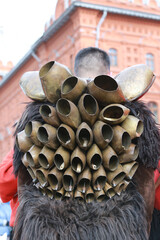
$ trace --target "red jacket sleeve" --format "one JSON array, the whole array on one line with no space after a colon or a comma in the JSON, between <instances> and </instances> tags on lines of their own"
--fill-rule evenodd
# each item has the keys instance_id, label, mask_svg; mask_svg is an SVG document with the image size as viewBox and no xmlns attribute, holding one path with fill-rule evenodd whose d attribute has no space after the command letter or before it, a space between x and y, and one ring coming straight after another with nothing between
<instances>
[{"instance_id":1,"label":"red jacket sleeve","mask_svg":"<svg viewBox=\"0 0 160 240\"><path fill-rule=\"evenodd\" d=\"M13 171L13 150L11 150L0 164L0 198L1 198L3 202L7 202L11 200L11 199L17 195L17 178L15 178Z\"/></svg>"}]
</instances>

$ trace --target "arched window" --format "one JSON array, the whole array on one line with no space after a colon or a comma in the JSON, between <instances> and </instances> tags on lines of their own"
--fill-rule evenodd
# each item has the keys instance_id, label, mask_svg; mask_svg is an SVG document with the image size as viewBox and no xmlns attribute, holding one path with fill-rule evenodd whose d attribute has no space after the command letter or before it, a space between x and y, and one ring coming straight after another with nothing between
<instances>
[{"instance_id":1,"label":"arched window","mask_svg":"<svg viewBox=\"0 0 160 240\"><path fill-rule=\"evenodd\" d=\"M146 56L146 65L149 66L152 71L154 70L154 55L150 53L147 53Z\"/></svg>"},{"instance_id":2,"label":"arched window","mask_svg":"<svg viewBox=\"0 0 160 240\"><path fill-rule=\"evenodd\" d=\"M117 50L113 48L110 48L108 52L110 59L110 65L113 66L117 66L118 65L117 62Z\"/></svg>"},{"instance_id":3,"label":"arched window","mask_svg":"<svg viewBox=\"0 0 160 240\"><path fill-rule=\"evenodd\" d=\"M149 108L152 112L154 116L156 122L158 123L158 108L157 103L153 102L148 102L148 104L147 104Z\"/></svg>"}]
</instances>

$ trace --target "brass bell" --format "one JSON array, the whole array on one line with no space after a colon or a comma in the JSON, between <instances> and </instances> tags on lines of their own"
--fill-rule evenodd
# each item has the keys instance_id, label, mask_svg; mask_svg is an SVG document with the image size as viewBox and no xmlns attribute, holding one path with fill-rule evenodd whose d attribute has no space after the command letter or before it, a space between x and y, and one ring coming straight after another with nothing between
<instances>
[{"instance_id":1,"label":"brass bell","mask_svg":"<svg viewBox=\"0 0 160 240\"><path fill-rule=\"evenodd\" d=\"M18 133L17 132L16 139L16 145L20 151L25 152L26 152L30 149L33 144L30 138L27 137L24 130L22 131Z\"/></svg>"},{"instance_id":2,"label":"brass bell","mask_svg":"<svg viewBox=\"0 0 160 240\"><path fill-rule=\"evenodd\" d=\"M88 85L88 90L90 94L94 96L99 103L103 106L113 103L120 103L125 101L125 97L123 95L122 91L118 85L115 79L107 75L98 75L94 80L89 82Z\"/></svg>"},{"instance_id":3,"label":"brass bell","mask_svg":"<svg viewBox=\"0 0 160 240\"><path fill-rule=\"evenodd\" d=\"M65 190L70 192L73 191L77 181L77 177L75 172L73 171L71 167L70 167L64 172L63 179L63 186Z\"/></svg>"},{"instance_id":4,"label":"brass bell","mask_svg":"<svg viewBox=\"0 0 160 240\"><path fill-rule=\"evenodd\" d=\"M101 165L99 169L95 171L93 171L92 176L92 181L93 189L97 191L99 191L104 188L106 181L107 180L106 173L102 165Z\"/></svg>"},{"instance_id":5,"label":"brass bell","mask_svg":"<svg viewBox=\"0 0 160 240\"><path fill-rule=\"evenodd\" d=\"M41 148L40 148L35 145L33 145L28 151L26 154L26 157L28 162L31 167L38 167L39 165L38 156L39 158L39 153L41 152Z\"/></svg>"},{"instance_id":6,"label":"brass bell","mask_svg":"<svg viewBox=\"0 0 160 240\"><path fill-rule=\"evenodd\" d=\"M127 68L122 71L116 76L115 75L115 79L122 90L126 100L131 101L135 100L143 96L149 89L153 83L155 79L155 76L151 70L147 65L143 64L139 64Z\"/></svg>"},{"instance_id":7,"label":"brass bell","mask_svg":"<svg viewBox=\"0 0 160 240\"><path fill-rule=\"evenodd\" d=\"M61 200L65 193L63 186L60 190L54 192L54 198L57 200Z\"/></svg>"},{"instance_id":8,"label":"brass bell","mask_svg":"<svg viewBox=\"0 0 160 240\"><path fill-rule=\"evenodd\" d=\"M84 194L76 189L74 194L74 198L80 201L84 201Z\"/></svg>"},{"instance_id":9,"label":"brass bell","mask_svg":"<svg viewBox=\"0 0 160 240\"><path fill-rule=\"evenodd\" d=\"M110 145L114 149L117 154L120 154L128 149L131 143L131 139L129 133L122 128L122 127L118 125L113 127L114 135L113 133L113 138Z\"/></svg>"},{"instance_id":10,"label":"brass bell","mask_svg":"<svg viewBox=\"0 0 160 240\"><path fill-rule=\"evenodd\" d=\"M61 84L64 80L72 75L71 71L65 66L55 61L51 61L42 66L39 72L39 74L43 89L47 98L50 102L54 103L60 98L60 94Z\"/></svg>"},{"instance_id":11,"label":"brass bell","mask_svg":"<svg viewBox=\"0 0 160 240\"><path fill-rule=\"evenodd\" d=\"M106 182L104 188L104 192L106 193L107 197L111 198L116 194L112 186Z\"/></svg>"},{"instance_id":12,"label":"brass bell","mask_svg":"<svg viewBox=\"0 0 160 240\"><path fill-rule=\"evenodd\" d=\"M93 134L91 129L88 125L87 123L83 122L82 122L78 128L76 132L76 140L78 145L81 149L86 150L90 147L93 141Z\"/></svg>"},{"instance_id":13,"label":"brass bell","mask_svg":"<svg viewBox=\"0 0 160 240\"><path fill-rule=\"evenodd\" d=\"M85 167L86 163L86 157L83 151L77 146L74 150L71 155L71 166L73 170L77 173L81 173Z\"/></svg>"},{"instance_id":14,"label":"brass bell","mask_svg":"<svg viewBox=\"0 0 160 240\"><path fill-rule=\"evenodd\" d=\"M99 148L96 144L92 144L92 145L88 151L87 154L87 162L90 168L94 170L96 170L101 166L102 162L102 154Z\"/></svg>"},{"instance_id":15,"label":"brass bell","mask_svg":"<svg viewBox=\"0 0 160 240\"><path fill-rule=\"evenodd\" d=\"M68 99L69 100L74 102L77 101L77 100L82 94L85 90L87 85L87 83L85 79L74 77L76 76L72 76L70 77L65 80L64 81L61 86L61 97L64 98Z\"/></svg>"},{"instance_id":16,"label":"brass bell","mask_svg":"<svg viewBox=\"0 0 160 240\"><path fill-rule=\"evenodd\" d=\"M111 126L101 121L97 121L94 125L93 127L93 131L94 139L97 145L102 149L106 148L111 141L113 137L113 131Z\"/></svg>"},{"instance_id":17,"label":"brass bell","mask_svg":"<svg viewBox=\"0 0 160 240\"><path fill-rule=\"evenodd\" d=\"M51 199L53 199L54 196L53 191L51 187L48 187L44 190L46 191L46 195Z\"/></svg>"},{"instance_id":18,"label":"brass bell","mask_svg":"<svg viewBox=\"0 0 160 240\"><path fill-rule=\"evenodd\" d=\"M86 190L85 195L85 199L87 203L89 203L93 202L95 198L94 193L94 192L91 186L88 186L90 187Z\"/></svg>"},{"instance_id":19,"label":"brass bell","mask_svg":"<svg viewBox=\"0 0 160 240\"><path fill-rule=\"evenodd\" d=\"M125 119L128 115L130 111L130 109L129 109L123 105L121 104L111 104L109 105L108 105L104 108L102 110L99 115L99 119L104 122L107 123L111 124L112 125L118 124L124 121Z\"/></svg>"},{"instance_id":20,"label":"brass bell","mask_svg":"<svg viewBox=\"0 0 160 240\"><path fill-rule=\"evenodd\" d=\"M122 164L119 164L116 170L112 172L113 171L109 171L106 173L107 177L107 181L110 185L114 187L116 186L125 178L126 174L124 171L122 166L120 165Z\"/></svg>"},{"instance_id":21,"label":"brass bell","mask_svg":"<svg viewBox=\"0 0 160 240\"><path fill-rule=\"evenodd\" d=\"M70 150L73 150L75 146L75 134L71 127L68 126L64 124L61 124L58 129L57 132L57 137L62 146Z\"/></svg>"},{"instance_id":22,"label":"brass bell","mask_svg":"<svg viewBox=\"0 0 160 240\"><path fill-rule=\"evenodd\" d=\"M81 121L81 117L78 109L74 103L64 98L60 98L57 102L56 104L56 108L58 116L63 123L66 124L75 129L80 125Z\"/></svg>"},{"instance_id":23,"label":"brass bell","mask_svg":"<svg viewBox=\"0 0 160 240\"><path fill-rule=\"evenodd\" d=\"M36 175L42 187L44 187L48 186L48 171L46 169L40 168L36 170Z\"/></svg>"},{"instance_id":24,"label":"brass bell","mask_svg":"<svg viewBox=\"0 0 160 240\"><path fill-rule=\"evenodd\" d=\"M77 190L83 193L85 193L89 187L91 182L91 176L92 178L90 170L88 167L85 167L84 171L78 176L77 186Z\"/></svg>"},{"instance_id":25,"label":"brass bell","mask_svg":"<svg viewBox=\"0 0 160 240\"><path fill-rule=\"evenodd\" d=\"M122 164L123 170L126 174L126 178L130 180L130 178L131 180L136 171L139 165L138 162L134 161L135 162L131 162Z\"/></svg>"},{"instance_id":26,"label":"brass bell","mask_svg":"<svg viewBox=\"0 0 160 240\"><path fill-rule=\"evenodd\" d=\"M30 72L26 72L21 76L20 81L20 87L21 87L23 91L27 96L28 97L33 100L44 101L46 100L46 97L42 87L39 75L39 71L28 71Z\"/></svg>"},{"instance_id":27,"label":"brass bell","mask_svg":"<svg viewBox=\"0 0 160 240\"><path fill-rule=\"evenodd\" d=\"M53 127L58 127L60 124L60 119L58 117L55 107L52 106L47 104L42 104L44 105L40 106L39 112L44 121L49 124L55 126Z\"/></svg>"},{"instance_id":28,"label":"brass bell","mask_svg":"<svg viewBox=\"0 0 160 240\"><path fill-rule=\"evenodd\" d=\"M54 150L47 148L49 147L44 146L40 152L38 158L39 163L41 166L42 167L45 169L47 169L53 166L54 166L54 159L55 151L52 151Z\"/></svg>"},{"instance_id":29,"label":"brass bell","mask_svg":"<svg viewBox=\"0 0 160 240\"><path fill-rule=\"evenodd\" d=\"M120 163L124 163L136 160L138 156L139 152L139 150L138 146L132 143L131 143L130 147L123 153L118 156L119 160Z\"/></svg>"},{"instance_id":30,"label":"brass bell","mask_svg":"<svg viewBox=\"0 0 160 240\"><path fill-rule=\"evenodd\" d=\"M111 146L108 145L102 152L103 160L103 165L105 169L112 171L116 170L116 169L118 166L119 162L118 157L116 153Z\"/></svg>"},{"instance_id":31,"label":"brass bell","mask_svg":"<svg viewBox=\"0 0 160 240\"><path fill-rule=\"evenodd\" d=\"M95 198L98 202L102 202L105 198L106 195L105 194L104 190L102 189L99 191L95 191L95 195L94 193L95 197Z\"/></svg>"},{"instance_id":32,"label":"brass bell","mask_svg":"<svg viewBox=\"0 0 160 240\"><path fill-rule=\"evenodd\" d=\"M37 133L40 126L41 128L42 124L40 122L36 121L30 121L26 124L25 129L26 136L30 138L33 143L37 146L41 147L44 145L38 140L37 136Z\"/></svg>"},{"instance_id":33,"label":"brass bell","mask_svg":"<svg viewBox=\"0 0 160 240\"><path fill-rule=\"evenodd\" d=\"M48 181L52 189L58 191L56 190L60 190L62 187L62 178L63 174L61 170L60 172L55 166L53 169L49 171L48 176Z\"/></svg>"},{"instance_id":34,"label":"brass bell","mask_svg":"<svg viewBox=\"0 0 160 240\"><path fill-rule=\"evenodd\" d=\"M124 121L121 126L130 134L132 140L133 139L137 137L140 137L143 132L144 126L143 127L143 122L134 116L130 115L128 115L128 116Z\"/></svg>"},{"instance_id":35,"label":"brass bell","mask_svg":"<svg viewBox=\"0 0 160 240\"><path fill-rule=\"evenodd\" d=\"M57 129L54 127L48 124L45 124L40 127L39 127L38 131L37 136L40 142L41 142L46 146L53 149L57 149L59 145L59 143L57 139Z\"/></svg>"},{"instance_id":36,"label":"brass bell","mask_svg":"<svg viewBox=\"0 0 160 240\"><path fill-rule=\"evenodd\" d=\"M62 146L60 146L55 153L54 158L54 162L56 166L58 169L59 170L63 170L67 168L69 164L70 160L70 152Z\"/></svg>"},{"instance_id":37,"label":"brass bell","mask_svg":"<svg viewBox=\"0 0 160 240\"><path fill-rule=\"evenodd\" d=\"M22 161L23 165L27 168L29 165L29 163L27 159L27 153L24 153L23 158L22 156Z\"/></svg>"},{"instance_id":38,"label":"brass bell","mask_svg":"<svg viewBox=\"0 0 160 240\"><path fill-rule=\"evenodd\" d=\"M82 118L83 120L83 121L92 126L95 122L98 117L99 112L99 108L98 104L96 100L92 95L88 94L83 94L80 99L78 103L78 107Z\"/></svg>"}]
</instances>

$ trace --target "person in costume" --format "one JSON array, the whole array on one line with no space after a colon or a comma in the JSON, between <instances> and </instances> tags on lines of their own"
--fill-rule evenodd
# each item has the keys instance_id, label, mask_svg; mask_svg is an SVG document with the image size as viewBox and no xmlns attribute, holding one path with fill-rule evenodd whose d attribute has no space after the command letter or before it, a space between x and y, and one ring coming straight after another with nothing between
<instances>
[{"instance_id":1,"label":"person in costume","mask_svg":"<svg viewBox=\"0 0 160 240\"><path fill-rule=\"evenodd\" d=\"M14 152L12 148L0 164L0 173L1 171L0 180L0 197L4 203L5 202L11 201L11 207L12 211L11 215L10 226L13 227L15 221L17 209L19 204L18 200L17 187L17 177L16 179L14 175L13 162L13 156ZM94 69L94 76L95 76L101 73L108 74L109 76L110 72L110 62L108 54L104 51L99 49L93 48L87 48L82 53L89 58L91 57L92 53L94 53L96 57L92 58L93 62L91 62L91 64L96 65L97 70ZM80 64L78 68L76 62L75 64L75 71L77 76L81 75L80 71L84 68L86 72L85 66L86 58L84 58L85 62L81 61L81 66ZM82 54L80 50L77 54L77 56ZM97 59L101 60L102 64L98 63ZM90 79L93 76L89 75L88 75ZM78 63L79 65L79 60ZM90 72L92 71L91 69Z\"/></svg>"},{"instance_id":2,"label":"person in costume","mask_svg":"<svg viewBox=\"0 0 160 240\"><path fill-rule=\"evenodd\" d=\"M40 191L33 186L31 178L21 160L23 155L15 144L14 151L14 168L15 172L18 176L19 188L18 187L20 204L18 211L14 236L15 239L88 239L148 239L148 234L150 227L150 216L153 210L153 204L154 200L150 198L151 190L154 185L153 178L153 172L157 165L159 142L159 135L158 130L150 112L143 103L137 101L131 102L128 101L123 104L128 107L133 115L143 120L144 126L144 130L142 136L138 139L138 143L140 151L138 157L139 167L133 179L126 189L120 196L116 195L110 199L99 202L94 201L90 203L80 202L71 198L67 201L58 201L54 199L50 199L42 195ZM27 105L26 109L21 118L16 130L16 134L22 131L28 122L35 120L44 123L39 111L39 107L44 104L36 101ZM97 75L108 74L108 70L106 73L99 68L99 72L93 74L97 64L92 66L91 71L85 75L87 79L96 77ZM94 50L98 51L98 49L90 48L88 50L92 50L91 60L87 59L88 66L94 57ZM102 69L104 69L104 59L97 62L102 65ZM76 59L77 66L81 64L81 59L80 62ZM152 139L148 147L147 143ZM48 102L47 103L53 106L55 105ZM79 75L79 77L84 77L84 75ZM76 76L79 73L75 72ZM148 210L146 214L146 209Z\"/></svg>"}]
</instances>

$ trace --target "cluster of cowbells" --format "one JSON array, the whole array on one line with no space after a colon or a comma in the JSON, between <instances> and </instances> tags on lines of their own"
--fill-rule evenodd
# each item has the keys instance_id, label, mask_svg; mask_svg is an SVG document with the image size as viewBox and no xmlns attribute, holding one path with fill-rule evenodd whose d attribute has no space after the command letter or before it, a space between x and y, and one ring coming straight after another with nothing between
<instances>
[{"instance_id":1,"label":"cluster of cowbells","mask_svg":"<svg viewBox=\"0 0 160 240\"><path fill-rule=\"evenodd\" d=\"M17 134L16 141L18 147L24 154L22 160L33 180L34 185L44 194L48 195L50 198L63 199L71 197L90 202L94 200L101 201L106 198L110 198L116 194L120 195L121 192L125 190L136 171L138 167L137 159L139 151L133 140L141 135L143 131L143 125L142 121L130 114L130 109L126 108L123 104L125 100L124 96L116 81L109 76L105 75L98 76L92 81L88 83L85 79L81 79L74 76L65 68L58 70L61 74L57 74L57 66L62 67L59 63L54 62L46 64L42 67L39 73L44 92L43 101L44 101L39 110L45 124L35 121L31 121L26 124L25 129ZM45 99L49 101L54 104L46 104Z\"/></svg>"}]
</instances>

